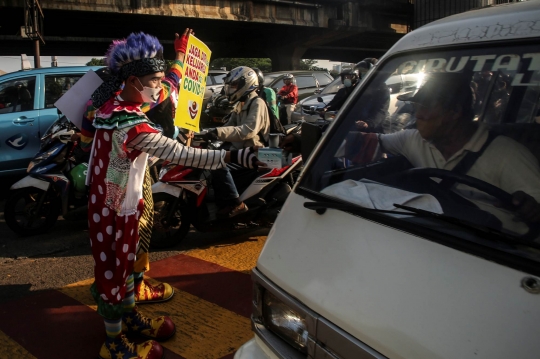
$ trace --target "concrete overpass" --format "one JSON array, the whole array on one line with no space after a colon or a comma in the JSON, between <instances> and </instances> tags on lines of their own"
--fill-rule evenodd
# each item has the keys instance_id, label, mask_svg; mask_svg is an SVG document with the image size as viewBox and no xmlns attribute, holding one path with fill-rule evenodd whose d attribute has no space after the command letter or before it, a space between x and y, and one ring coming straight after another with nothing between
<instances>
[{"instance_id":1,"label":"concrete overpass","mask_svg":"<svg viewBox=\"0 0 540 359\"><path fill-rule=\"evenodd\" d=\"M274 70L296 69L301 58L313 58L355 62L367 57L380 56L406 32L411 22L412 6L408 0L304 0L300 1L272 0L40 0L44 12L43 31L46 44L41 46L41 55L74 56L96 56L104 53L113 39L122 38L134 31L144 31L157 36L162 42L166 50L165 57L172 58L172 40L175 32L180 32L187 27L194 28L198 37L210 46L213 58L232 57L270 57ZM24 24L23 0L0 0L0 13L2 17L0 24L0 55L33 55L33 42L21 37L20 29Z\"/></svg>"}]
</instances>

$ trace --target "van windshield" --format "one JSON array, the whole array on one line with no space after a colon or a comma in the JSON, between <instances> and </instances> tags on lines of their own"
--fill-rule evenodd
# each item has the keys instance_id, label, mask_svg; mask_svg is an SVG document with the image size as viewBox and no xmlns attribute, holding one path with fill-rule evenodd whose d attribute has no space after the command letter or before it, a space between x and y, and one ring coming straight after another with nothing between
<instances>
[{"instance_id":1,"label":"van windshield","mask_svg":"<svg viewBox=\"0 0 540 359\"><path fill-rule=\"evenodd\" d=\"M540 47L536 45L509 47L482 47L436 52L416 52L391 58L383 64L366 80L367 84L353 94L354 98L331 128L311 165L303 175L299 188L321 195L327 201L350 205L350 208L387 210L379 216L390 216L395 223L406 223L470 240L540 261Z\"/></svg>"}]
</instances>

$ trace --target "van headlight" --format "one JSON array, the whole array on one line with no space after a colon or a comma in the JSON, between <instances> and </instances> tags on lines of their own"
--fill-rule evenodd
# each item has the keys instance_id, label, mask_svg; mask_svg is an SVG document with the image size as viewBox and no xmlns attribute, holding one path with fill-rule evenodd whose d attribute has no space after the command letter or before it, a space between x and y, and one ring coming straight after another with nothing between
<instances>
[{"instance_id":1,"label":"van headlight","mask_svg":"<svg viewBox=\"0 0 540 359\"><path fill-rule=\"evenodd\" d=\"M286 304L268 291L264 291L262 305L262 310L264 325L275 334L279 336L297 349L305 353L307 349L308 333L305 316L298 313L292 309Z\"/></svg>"}]
</instances>

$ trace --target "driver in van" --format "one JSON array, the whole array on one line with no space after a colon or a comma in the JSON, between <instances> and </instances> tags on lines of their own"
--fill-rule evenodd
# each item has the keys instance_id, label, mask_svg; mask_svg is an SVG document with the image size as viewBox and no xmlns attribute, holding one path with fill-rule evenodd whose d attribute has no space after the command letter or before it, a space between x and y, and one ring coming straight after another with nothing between
<instances>
[{"instance_id":1,"label":"driver in van","mask_svg":"<svg viewBox=\"0 0 540 359\"><path fill-rule=\"evenodd\" d=\"M443 169L459 173L461 165L462 173L493 185L512 195L512 202L515 211L524 222L540 222L540 169L537 159L526 147L510 138L491 132L485 124L474 121L474 96L469 77L462 74L448 73L434 73L410 100L415 109L416 129L403 130L392 134L364 134L355 137L355 147L364 158L366 153L375 153L374 147L378 147L377 152L404 156L415 168L424 167ZM501 220L504 228L523 233L512 216L502 214L503 209L494 209L498 204L481 192L464 185L458 185L453 191L472 201L481 209L490 212ZM469 164L467 171L460 163L467 157L474 153L478 156L474 161L468 160ZM353 162L362 163L361 157L357 155ZM378 141L370 141L369 137L377 136Z\"/></svg>"},{"instance_id":2,"label":"driver in van","mask_svg":"<svg viewBox=\"0 0 540 359\"><path fill-rule=\"evenodd\" d=\"M485 124L474 121L474 96L470 77L455 73L433 73L413 97L406 99L414 105L416 120L416 129L409 129L389 134L353 132L348 136L345 146L345 156L354 164L364 164L378 159L385 153L404 156L416 168L435 168L458 172L473 177L502 189L512 195L513 213L500 207L498 201L478 190L461 184L452 187L453 191L477 205L480 209L493 214L502 222L503 228L522 234L527 231L526 226L513 218L516 213L523 222L540 222L540 169L537 159L525 146L506 136L496 135ZM287 136L280 147L291 150L299 150L301 145L300 137ZM473 160L462 161L471 155L477 157ZM470 163L466 171L461 161Z\"/></svg>"}]
</instances>

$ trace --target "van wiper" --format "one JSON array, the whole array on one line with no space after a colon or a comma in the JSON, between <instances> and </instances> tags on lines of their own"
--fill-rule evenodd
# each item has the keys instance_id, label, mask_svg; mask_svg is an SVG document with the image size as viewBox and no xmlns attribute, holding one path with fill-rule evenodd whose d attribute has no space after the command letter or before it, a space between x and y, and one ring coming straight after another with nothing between
<instances>
[{"instance_id":1,"label":"van wiper","mask_svg":"<svg viewBox=\"0 0 540 359\"><path fill-rule=\"evenodd\" d=\"M476 224L450 216L408 206L397 204L392 204L397 208L403 209L425 217L429 217L434 218L469 229L476 234L481 234L484 239L499 241L512 245L521 244L533 248L540 249L540 244L514 236L508 235L490 227ZM489 234L492 236L485 236L485 234Z\"/></svg>"},{"instance_id":2,"label":"van wiper","mask_svg":"<svg viewBox=\"0 0 540 359\"><path fill-rule=\"evenodd\" d=\"M533 248L540 249L540 245L532 241L520 239L519 237L510 236L492 228L475 224L470 222L446 215L398 204L392 204L396 207L409 212L390 210L385 210L362 207L357 205L335 202L305 202L304 207L308 209L314 210L319 214L324 214L327 209L334 209L349 212L354 214L373 213L385 213L412 216L433 218L447 222L469 230L475 234L489 240L503 242L514 246L518 244Z\"/></svg>"},{"instance_id":3,"label":"van wiper","mask_svg":"<svg viewBox=\"0 0 540 359\"><path fill-rule=\"evenodd\" d=\"M344 203L322 202L305 202L304 207L308 209L315 210L319 214L324 214L327 209L333 209L345 211L353 213L367 213L365 212L374 213L388 213L393 214L406 215L411 216L411 212L406 212L391 210L385 210L369 208L356 205L348 204Z\"/></svg>"}]
</instances>

